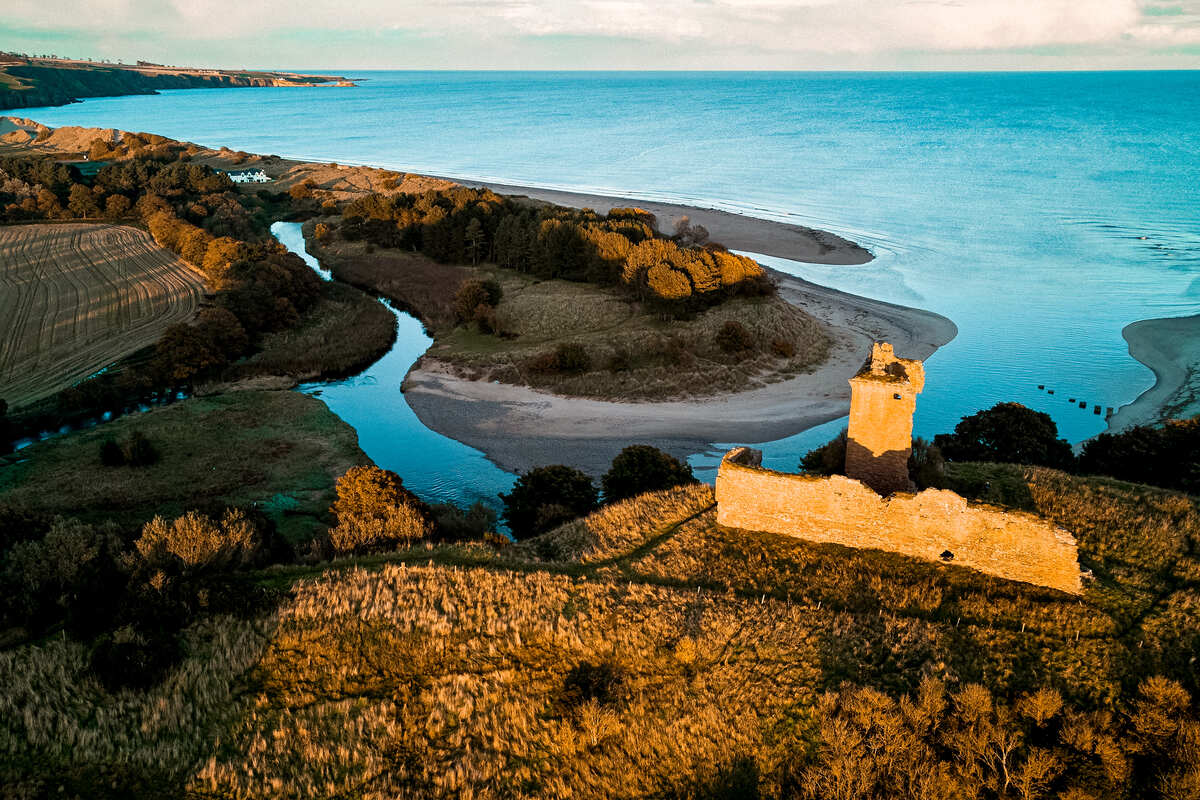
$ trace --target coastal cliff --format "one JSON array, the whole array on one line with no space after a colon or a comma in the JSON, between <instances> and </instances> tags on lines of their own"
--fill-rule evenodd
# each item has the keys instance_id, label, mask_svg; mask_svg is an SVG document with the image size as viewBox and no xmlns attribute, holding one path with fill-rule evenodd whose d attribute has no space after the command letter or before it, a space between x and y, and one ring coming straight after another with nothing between
<instances>
[{"instance_id":1,"label":"coastal cliff","mask_svg":"<svg viewBox=\"0 0 1200 800\"><path fill-rule=\"evenodd\" d=\"M89 97L149 94L171 89L302 86L355 86L353 82L343 77L274 72L177 68L142 62L134 66L59 59L42 59L0 54L0 110L65 105Z\"/></svg>"}]
</instances>

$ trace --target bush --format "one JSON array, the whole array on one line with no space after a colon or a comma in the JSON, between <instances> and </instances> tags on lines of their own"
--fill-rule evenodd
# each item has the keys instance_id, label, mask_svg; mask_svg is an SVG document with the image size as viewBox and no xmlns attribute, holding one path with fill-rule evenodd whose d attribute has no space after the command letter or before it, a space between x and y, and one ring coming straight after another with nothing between
<instances>
[{"instance_id":1,"label":"bush","mask_svg":"<svg viewBox=\"0 0 1200 800\"><path fill-rule=\"evenodd\" d=\"M1117 434L1103 433L1085 443L1079 462L1080 471L1090 474L1103 474L1130 481L1178 489L1195 494L1200 493L1200 415L1187 420L1170 420L1161 427L1138 426Z\"/></svg>"},{"instance_id":2,"label":"bush","mask_svg":"<svg viewBox=\"0 0 1200 800\"><path fill-rule=\"evenodd\" d=\"M922 438L918 437L913 440L912 448L908 461L908 470L910 478L919 490L943 487L945 482L945 468L944 459L940 450L937 446Z\"/></svg>"},{"instance_id":3,"label":"bush","mask_svg":"<svg viewBox=\"0 0 1200 800\"><path fill-rule=\"evenodd\" d=\"M190 511L170 522L158 515L143 527L142 535L135 543L135 547L147 565L154 567L181 566L187 570L221 569L254 565L262 552L262 539L257 528L240 509L228 509L219 522L196 511Z\"/></svg>"},{"instance_id":4,"label":"bush","mask_svg":"<svg viewBox=\"0 0 1200 800\"><path fill-rule=\"evenodd\" d=\"M944 457L953 461L982 461L1046 466L1059 469L1071 470L1075 464L1075 458L1067 441L1058 437L1057 427L1048 414L1034 411L1014 402L1006 402L964 418L957 425L953 434L938 434L933 441Z\"/></svg>"},{"instance_id":5,"label":"bush","mask_svg":"<svg viewBox=\"0 0 1200 800\"><path fill-rule=\"evenodd\" d=\"M623 669L611 660L607 659L596 663L586 662L579 663L568 672L564 679L561 701L566 707L575 707L593 700L602 705L613 702L625 678Z\"/></svg>"},{"instance_id":6,"label":"bush","mask_svg":"<svg viewBox=\"0 0 1200 800\"><path fill-rule=\"evenodd\" d=\"M577 343L562 343L556 347L554 355L556 369L561 372L568 373L578 373L587 372L591 367L591 359L585 347Z\"/></svg>"},{"instance_id":7,"label":"bush","mask_svg":"<svg viewBox=\"0 0 1200 800\"><path fill-rule=\"evenodd\" d=\"M494 532L498 516L496 511L481 502L477 502L465 510L455 505L447 503L434 505L431 510L434 522L435 537L444 541L483 541L488 534Z\"/></svg>"},{"instance_id":8,"label":"bush","mask_svg":"<svg viewBox=\"0 0 1200 800\"><path fill-rule=\"evenodd\" d=\"M776 357L789 359L795 356L796 350L794 343L788 340L780 338L774 338L771 343L771 350Z\"/></svg>"},{"instance_id":9,"label":"bush","mask_svg":"<svg viewBox=\"0 0 1200 800\"><path fill-rule=\"evenodd\" d=\"M183 655L177 638L173 633L156 631L148 633L139 632L126 625L111 634L103 636L94 644L89 657L89 665L97 678L110 692L126 688L145 689L157 684L165 674Z\"/></svg>"},{"instance_id":10,"label":"bush","mask_svg":"<svg viewBox=\"0 0 1200 800\"><path fill-rule=\"evenodd\" d=\"M115 439L110 437L106 439L101 443L99 453L102 466L112 467L123 466L125 463L125 455L122 448Z\"/></svg>"},{"instance_id":11,"label":"bush","mask_svg":"<svg viewBox=\"0 0 1200 800\"><path fill-rule=\"evenodd\" d=\"M130 466L137 467L149 466L157 462L159 458L159 453L149 440L140 432L134 432L129 441L122 449L124 462Z\"/></svg>"},{"instance_id":12,"label":"bush","mask_svg":"<svg viewBox=\"0 0 1200 800\"><path fill-rule=\"evenodd\" d=\"M845 473L845 465L848 431L844 428L835 438L818 448L811 450L803 457L799 467L801 472L814 475L832 475Z\"/></svg>"},{"instance_id":13,"label":"bush","mask_svg":"<svg viewBox=\"0 0 1200 800\"><path fill-rule=\"evenodd\" d=\"M501 286L494 280L469 279L462 282L457 290L452 304L455 315L462 322L469 322L477 320L499 304L502 296Z\"/></svg>"},{"instance_id":14,"label":"bush","mask_svg":"<svg viewBox=\"0 0 1200 800\"><path fill-rule=\"evenodd\" d=\"M691 467L667 453L648 445L633 445L623 449L613 460L610 468L602 478L605 502L612 502L649 492L662 490L696 482Z\"/></svg>"},{"instance_id":15,"label":"bush","mask_svg":"<svg viewBox=\"0 0 1200 800\"><path fill-rule=\"evenodd\" d=\"M401 478L395 473L375 466L352 467L336 483L337 498L331 510L337 517L337 526L329 531L330 542L337 553L362 552L391 548L430 536L433 530L428 507L403 486Z\"/></svg>"},{"instance_id":16,"label":"bush","mask_svg":"<svg viewBox=\"0 0 1200 800\"><path fill-rule=\"evenodd\" d=\"M509 526L515 538L527 538L541 534L567 521L587 514L596 509L598 502L598 494L592 479L579 470L561 464L537 468L519 476L510 493L499 495L504 503L504 520Z\"/></svg>"},{"instance_id":17,"label":"bush","mask_svg":"<svg viewBox=\"0 0 1200 800\"><path fill-rule=\"evenodd\" d=\"M729 320L723 324L715 337L716 343L724 353L738 353L750 350L754 347L755 342L754 337L748 329L741 323L735 320Z\"/></svg>"}]
</instances>

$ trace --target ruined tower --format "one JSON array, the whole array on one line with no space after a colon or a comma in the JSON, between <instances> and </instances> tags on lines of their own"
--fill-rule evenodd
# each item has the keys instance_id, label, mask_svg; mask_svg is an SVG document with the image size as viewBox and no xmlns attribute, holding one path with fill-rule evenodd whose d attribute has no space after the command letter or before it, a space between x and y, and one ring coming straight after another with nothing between
<instances>
[{"instance_id":1,"label":"ruined tower","mask_svg":"<svg viewBox=\"0 0 1200 800\"><path fill-rule=\"evenodd\" d=\"M862 368L850 381L852 392L848 431L845 470L848 477L856 479L883 495L899 491L914 491L908 475L907 463L911 448L912 432L916 395L924 389L924 375L922 361L896 358L891 344L875 342L871 355Z\"/></svg>"}]
</instances>

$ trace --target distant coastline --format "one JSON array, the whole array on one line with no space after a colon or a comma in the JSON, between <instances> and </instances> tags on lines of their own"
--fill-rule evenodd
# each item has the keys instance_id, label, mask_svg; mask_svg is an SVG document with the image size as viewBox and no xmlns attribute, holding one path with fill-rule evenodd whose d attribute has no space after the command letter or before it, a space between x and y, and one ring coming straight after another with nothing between
<instances>
[{"instance_id":1,"label":"distant coastline","mask_svg":"<svg viewBox=\"0 0 1200 800\"><path fill-rule=\"evenodd\" d=\"M133 65L58 58L40 58L0 52L0 111L38 107L67 105L91 97L154 94L161 90L206 88L356 86L353 81L342 76L316 75L269 71L206 69L169 66L140 61Z\"/></svg>"},{"instance_id":2,"label":"distant coastline","mask_svg":"<svg viewBox=\"0 0 1200 800\"><path fill-rule=\"evenodd\" d=\"M1200 371L1196 368L1200 361L1200 315L1182 317L1148 319L1130 323L1121 332L1129 346L1130 355L1153 371L1156 383L1130 403L1120 408L1109 421L1109 431L1117 432L1139 425L1155 424L1173 418L1185 418L1200 413Z\"/></svg>"}]
</instances>

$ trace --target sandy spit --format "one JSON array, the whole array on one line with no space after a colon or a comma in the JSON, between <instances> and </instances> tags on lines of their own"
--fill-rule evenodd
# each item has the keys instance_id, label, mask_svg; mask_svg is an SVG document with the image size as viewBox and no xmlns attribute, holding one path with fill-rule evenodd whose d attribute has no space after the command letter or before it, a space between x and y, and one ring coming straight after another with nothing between
<instances>
[{"instance_id":1,"label":"sandy spit","mask_svg":"<svg viewBox=\"0 0 1200 800\"><path fill-rule=\"evenodd\" d=\"M505 470L522 471L545 464L565 463L600 475L623 447L633 443L648 443L680 456L706 448L712 442L756 443L788 436L849 413L849 379L864 361L874 340L893 342L899 355L923 359L954 338L958 330L951 320L933 313L859 297L778 273L781 296L827 324L835 343L828 361L813 373L731 395L660 403L623 403L563 397L523 387L466 380L452 375L433 359L421 359L402 385L409 403L425 426L480 450Z\"/></svg>"},{"instance_id":2,"label":"sandy spit","mask_svg":"<svg viewBox=\"0 0 1200 800\"><path fill-rule=\"evenodd\" d=\"M638 207L649 211L657 217L660 230L671 234L678 219L686 215L693 224L699 224L708 229L711 239L731 249L751 252L803 262L836 265L862 265L872 260L873 256L868 250L853 242L829 232L798 225L762 219L726 211L666 203L539 188L464 180L456 180L461 184L473 187L487 187L499 194L523 196L573 208L589 208L599 213L606 213L613 207Z\"/></svg>"},{"instance_id":3,"label":"sandy spit","mask_svg":"<svg viewBox=\"0 0 1200 800\"><path fill-rule=\"evenodd\" d=\"M1200 413L1200 372L1195 365L1200 364L1200 315L1184 317L1147 319L1131 323L1121 331L1129 346L1130 355L1151 369L1156 377L1156 383L1131 403L1120 408L1109 421L1109 430L1117 432L1139 425L1155 424L1170 418L1187 418Z\"/></svg>"}]
</instances>

